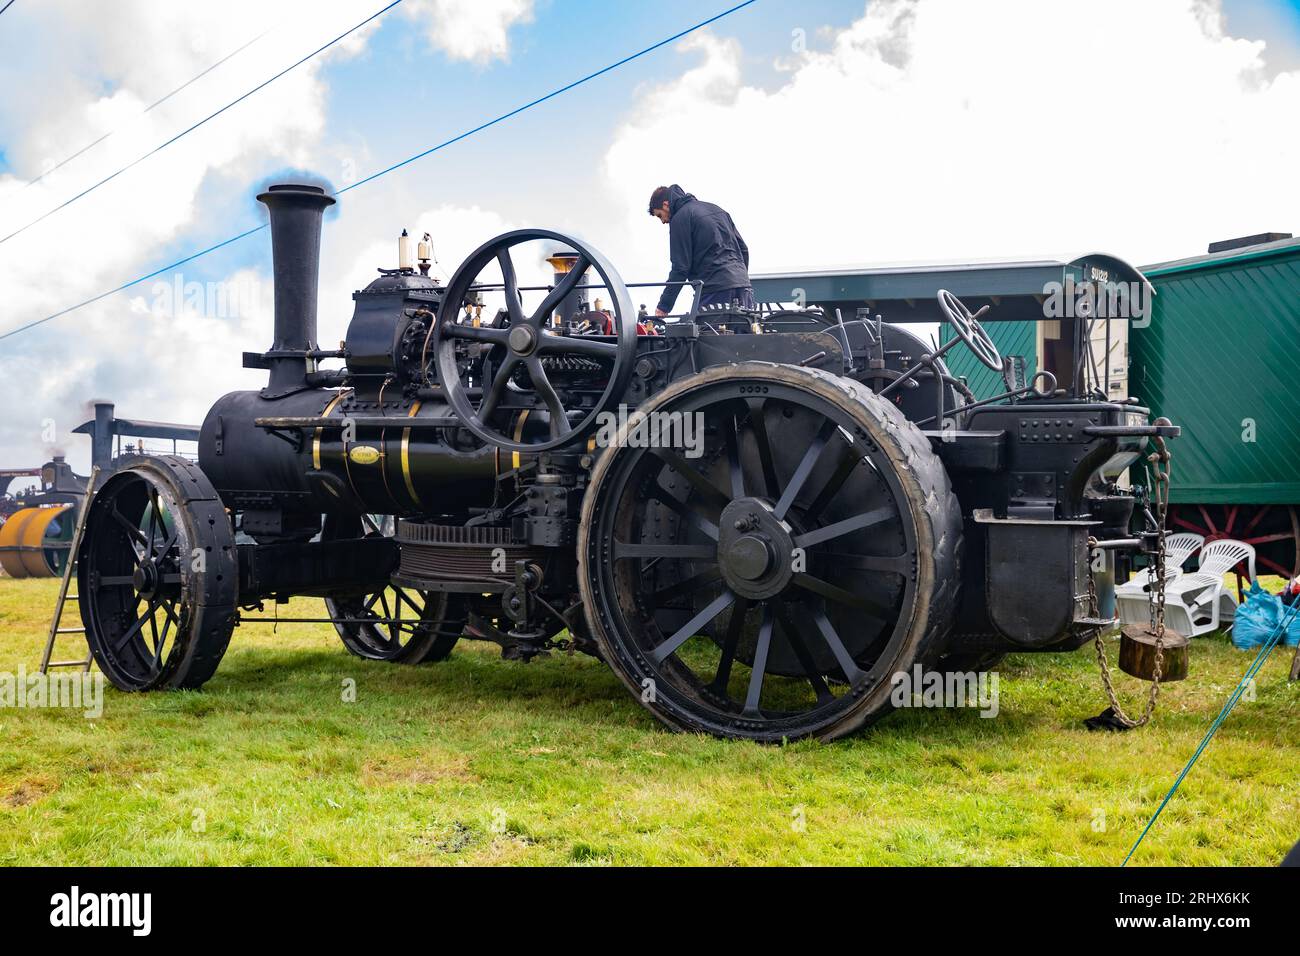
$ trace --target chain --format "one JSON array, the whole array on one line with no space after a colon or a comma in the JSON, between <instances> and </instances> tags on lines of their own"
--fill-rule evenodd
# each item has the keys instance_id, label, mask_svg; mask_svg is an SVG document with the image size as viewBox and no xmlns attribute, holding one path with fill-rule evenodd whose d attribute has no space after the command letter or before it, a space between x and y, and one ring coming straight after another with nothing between
<instances>
[{"instance_id":1,"label":"chain","mask_svg":"<svg viewBox=\"0 0 1300 956\"><path fill-rule=\"evenodd\" d=\"M1115 716L1121 723L1130 728L1141 727L1150 721L1156 707L1163 670L1165 626L1166 580L1166 521L1169 493L1171 456L1162 437L1156 436L1153 441L1156 448L1147 458L1152 467L1157 543L1153 573L1154 577L1148 590L1149 627L1155 638L1155 656L1152 680L1145 709L1142 715L1136 720L1128 716L1121 705L1116 694L1100 627L1095 637L1095 645L1104 688ZM1094 579L1090 569L1088 583L1088 592L1091 616L1100 617ZM1096 538L1089 538L1090 553L1096 542Z\"/></svg>"}]
</instances>

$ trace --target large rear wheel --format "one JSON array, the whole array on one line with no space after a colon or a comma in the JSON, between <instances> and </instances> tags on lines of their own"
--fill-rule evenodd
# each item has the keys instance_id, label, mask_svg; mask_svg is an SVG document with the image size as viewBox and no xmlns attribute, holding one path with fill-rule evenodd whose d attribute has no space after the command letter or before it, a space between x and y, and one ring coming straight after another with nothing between
<instances>
[{"instance_id":1,"label":"large rear wheel","mask_svg":"<svg viewBox=\"0 0 1300 956\"><path fill-rule=\"evenodd\" d=\"M588 618L604 658L647 709L675 729L770 742L814 736L827 741L851 732L889 710L892 674L935 661L952 626L958 591L962 519L945 471L923 435L892 405L852 380L782 364L748 363L706 370L669 387L640 409L595 465L584 502L579 543L579 581Z\"/></svg>"}]
</instances>

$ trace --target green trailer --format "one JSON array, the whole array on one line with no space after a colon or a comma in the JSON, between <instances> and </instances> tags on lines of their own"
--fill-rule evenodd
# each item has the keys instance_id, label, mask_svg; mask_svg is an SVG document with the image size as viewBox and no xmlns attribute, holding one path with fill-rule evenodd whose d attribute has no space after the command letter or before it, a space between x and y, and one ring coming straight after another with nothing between
<instances>
[{"instance_id":1,"label":"green trailer","mask_svg":"<svg viewBox=\"0 0 1300 956\"><path fill-rule=\"evenodd\" d=\"M1228 536L1256 546L1258 573L1297 575L1297 545L1300 539L1300 412L1291 390L1296 378L1297 337L1300 332L1300 239L1260 237L1217 244L1205 255L1143 267L1156 292L1150 325L1132 328L1130 378L1134 388L1154 407L1184 426L1171 473L1171 528L1204 534L1209 540Z\"/></svg>"}]
</instances>

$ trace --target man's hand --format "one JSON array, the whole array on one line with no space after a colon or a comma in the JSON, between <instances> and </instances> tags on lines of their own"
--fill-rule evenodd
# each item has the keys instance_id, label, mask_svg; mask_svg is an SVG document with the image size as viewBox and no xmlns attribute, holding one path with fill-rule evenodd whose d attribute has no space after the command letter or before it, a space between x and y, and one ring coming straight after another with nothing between
<instances>
[{"instance_id":1,"label":"man's hand","mask_svg":"<svg viewBox=\"0 0 1300 956\"><path fill-rule=\"evenodd\" d=\"M656 308L655 313L655 317L665 317L668 313L661 309Z\"/></svg>"}]
</instances>

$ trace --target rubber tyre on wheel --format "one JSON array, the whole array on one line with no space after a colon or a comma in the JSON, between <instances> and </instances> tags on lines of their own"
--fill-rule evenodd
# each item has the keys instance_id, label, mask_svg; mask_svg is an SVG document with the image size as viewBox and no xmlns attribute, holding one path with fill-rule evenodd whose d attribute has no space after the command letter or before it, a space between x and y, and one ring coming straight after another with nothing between
<instances>
[{"instance_id":1,"label":"rubber tyre on wheel","mask_svg":"<svg viewBox=\"0 0 1300 956\"><path fill-rule=\"evenodd\" d=\"M736 438L727 438L732 497L679 456L629 448L629 422L595 463L585 497L579 532L579 584L588 622L604 658L637 699L666 725L678 730L771 743L811 736L827 741L849 734L890 711L893 674L938 661L952 627L959 592L962 520L946 471L925 437L897 408L857 382L820 371L777 364L752 362L712 368L674 383L637 411L645 416L758 402L742 425L740 411L733 414ZM684 478L724 515L738 502L772 514L764 520L779 533L782 501L788 518L804 508L812 514L802 482L824 465L818 458L831 440L843 449L841 463L887 488L896 509L896 539L906 536L911 554L857 557L864 569L888 560L903 581L894 618L874 660L846 659L848 641L817 624L841 667L818 662L790 602L825 621L827 603L820 611L792 592L735 602L743 631L745 614L761 606L764 618L751 671L751 690L743 709L725 692L738 642L728 633L718 674L706 687L677 651L706 633L735 585L721 573L723 594L666 640L649 622L657 611L644 595L645 566L621 569L650 555L661 562L680 552L708 564L709 543L680 544L659 518L643 511L645 494L664 496L663 474ZM817 693L817 703L804 712L768 711L761 705L775 618L785 609L786 640L804 666L774 673L806 677ZM767 394L808 416L820 409L826 418L798 469L787 466L788 481L775 508L774 480L781 485L771 439L769 399L744 397ZM694 513L689 498L665 503L687 523L713 537L718 568L733 560L721 545L727 533L717 515ZM646 453L674 462L670 471L635 477ZM835 527L805 528L790 540L825 543ZM845 602L855 598L846 589L809 584L804 585ZM809 441L793 416L789 443ZM645 541L662 537L663 544L624 541L632 528ZM748 484L766 484L767 498L747 493ZM767 448L767 458L752 466L754 448ZM861 524L852 518L836 523L855 531ZM840 493L825 486L817 502Z\"/></svg>"}]
</instances>

